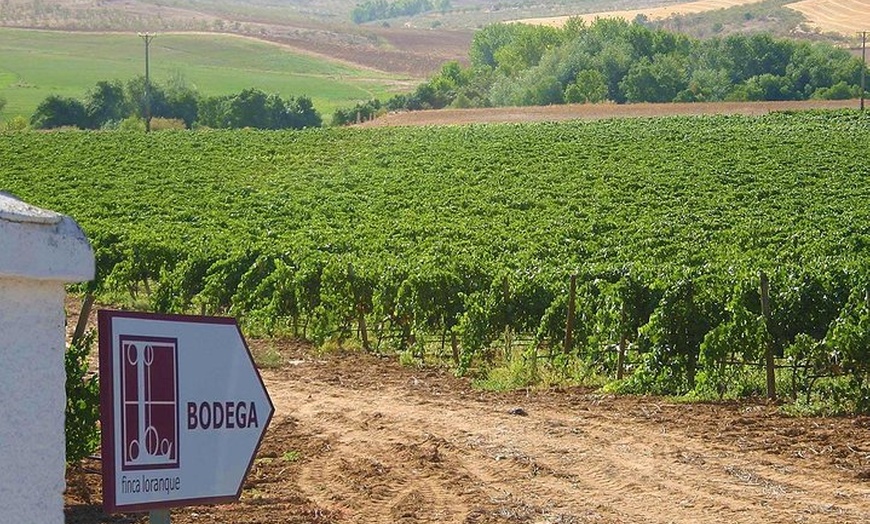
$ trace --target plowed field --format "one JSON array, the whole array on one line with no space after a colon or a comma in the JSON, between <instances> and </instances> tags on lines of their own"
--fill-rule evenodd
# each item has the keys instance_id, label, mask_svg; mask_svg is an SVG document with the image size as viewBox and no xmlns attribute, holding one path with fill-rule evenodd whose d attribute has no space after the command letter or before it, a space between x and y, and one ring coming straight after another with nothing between
<instances>
[{"instance_id":1,"label":"plowed field","mask_svg":"<svg viewBox=\"0 0 870 524\"><path fill-rule=\"evenodd\" d=\"M451 109L405 112L389 114L360 125L364 126L402 126L455 125L481 123L504 123L603 119L612 118L654 117L684 115L727 114L760 115L775 111L858 108L859 100L810 100L808 101L755 102L675 103L653 104L649 103L631 104L578 104L566 105L469 109Z\"/></svg>"},{"instance_id":2,"label":"plowed field","mask_svg":"<svg viewBox=\"0 0 870 524\"><path fill-rule=\"evenodd\" d=\"M239 504L173 510L172 521L178 524L211 523L418 523L429 522L504 523L865 523L870 521L870 418L789 418L763 403L680 404L657 398L613 397L579 389L497 394L480 392L442 370L402 368L392 359L353 354L316 356L296 342L253 341L253 348L278 347L281 363L262 373L277 409ZM109 520L100 513L99 462L88 461L81 472L70 475L67 502L67 523L94 523ZM111 522L145 522L143 515L114 516Z\"/></svg>"}]
</instances>

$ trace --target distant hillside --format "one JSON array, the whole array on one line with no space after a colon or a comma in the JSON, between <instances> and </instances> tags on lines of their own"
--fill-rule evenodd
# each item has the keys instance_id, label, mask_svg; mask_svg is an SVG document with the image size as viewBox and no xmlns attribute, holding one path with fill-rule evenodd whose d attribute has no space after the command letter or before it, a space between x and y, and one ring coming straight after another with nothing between
<instances>
[{"instance_id":1,"label":"distant hillside","mask_svg":"<svg viewBox=\"0 0 870 524\"><path fill-rule=\"evenodd\" d=\"M819 30L840 33L847 35L853 35L861 31L866 31L870 26L870 0L805 0L788 4L784 7L792 9L802 14L807 20L808 25Z\"/></svg>"},{"instance_id":2,"label":"distant hillside","mask_svg":"<svg viewBox=\"0 0 870 524\"><path fill-rule=\"evenodd\" d=\"M157 82L184 82L206 95L230 94L251 87L286 96L308 95L321 115L330 115L336 108L376 97L384 97L410 88L417 83L415 79L363 69L320 57L312 57L274 44L226 35L204 34L159 34L151 43L151 76ZM0 116L1 121L17 115L29 117L41 100L52 94L79 99L100 80L128 80L144 74L144 48L142 40L134 34L77 33L10 29L0 29L0 96L8 101Z\"/></svg>"},{"instance_id":3,"label":"distant hillside","mask_svg":"<svg viewBox=\"0 0 870 524\"><path fill-rule=\"evenodd\" d=\"M452 0L448 3L438 1L439 9L424 10L412 16L399 16L358 24L353 21L354 9L363 2L356 0L248 0L241 2L230 0L175 0L169 4L160 0L138 0L83 2L76 0L54 0L47 2L28 0L3 0L0 4L0 26L88 31L216 32L243 35L283 44L305 52L353 63L365 67L422 79L438 71L444 62L452 60L466 62L473 31L492 23L525 19L548 19L580 15L592 17L617 10L632 18L641 14L661 27L701 37L747 31L769 31L781 36L788 35L819 37L801 13L855 19L854 10L866 15L868 1L809 0L796 3L792 0L703 0L691 2L679 0Z\"/></svg>"}]
</instances>

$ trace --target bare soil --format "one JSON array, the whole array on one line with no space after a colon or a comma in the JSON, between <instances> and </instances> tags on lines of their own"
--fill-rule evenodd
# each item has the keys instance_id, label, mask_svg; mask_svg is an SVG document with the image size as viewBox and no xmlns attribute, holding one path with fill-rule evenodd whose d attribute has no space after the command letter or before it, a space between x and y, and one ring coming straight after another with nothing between
<instances>
[{"instance_id":1,"label":"bare soil","mask_svg":"<svg viewBox=\"0 0 870 524\"><path fill-rule=\"evenodd\" d=\"M254 351L279 351L280 363L261 372L277 410L237 504L173 509L174 523L397 523L451 522L476 523L865 523L870 521L870 418L789 418L765 403L678 404L661 398L615 397L581 389L489 393L472 390L468 380L455 378L445 370L400 367L393 359L354 353L315 355L307 345L294 341L250 341ZM89 460L68 475L66 523L146 522L145 515L102 515L99 461Z\"/></svg>"},{"instance_id":2,"label":"bare soil","mask_svg":"<svg viewBox=\"0 0 870 524\"><path fill-rule=\"evenodd\" d=\"M650 20L659 20L678 15L695 14L710 11L729 8L741 5L756 3L760 0L696 0L682 3L648 7L637 9L610 10L578 15L588 23L594 22L598 18L621 18L631 22L638 16L644 16ZM519 22L560 27L564 25L571 17L577 15L567 16L532 18L518 20Z\"/></svg>"},{"instance_id":3,"label":"bare soil","mask_svg":"<svg viewBox=\"0 0 870 524\"><path fill-rule=\"evenodd\" d=\"M808 101L753 102L677 103L654 104L650 103L617 105L611 103L469 109L449 109L391 113L359 125L365 127L396 126L455 125L482 123L513 123L547 121L588 120L615 118L654 117L682 115L738 114L760 115L776 111L787 111L819 109L859 108L858 100L810 100Z\"/></svg>"},{"instance_id":4,"label":"bare soil","mask_svg":"<svg viewBox=\"0 0 870 524\"><path fill-rule=\"evenodd\" d=\"M852 35L865 31L870 21L870 1L864 0L804 0L790 3L783 6L799 12L807 18L808 25L823 31Z\"/></svg>"}]
</instances>

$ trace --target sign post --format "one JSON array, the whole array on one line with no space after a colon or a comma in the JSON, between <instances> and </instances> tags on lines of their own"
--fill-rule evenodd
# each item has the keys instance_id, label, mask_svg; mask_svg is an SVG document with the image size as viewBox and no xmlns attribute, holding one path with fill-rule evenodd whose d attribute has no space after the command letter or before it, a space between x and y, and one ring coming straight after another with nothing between
<instances>
[{"instance_id":1,"label":"sign post","mask_svg":"<svg viewBox=\"0 0 870 524\"><path fill-rule=\"evenodd\" d=\"M101 419L104 508L109 513L123 511L152 511L152 517L167 523L168 508L188 505L224 503L238 500L244 480L273 414L274 408L235 320L227 318L161 315L103 310L98 312L100 357Z\"/></svg>"}]
</instances>

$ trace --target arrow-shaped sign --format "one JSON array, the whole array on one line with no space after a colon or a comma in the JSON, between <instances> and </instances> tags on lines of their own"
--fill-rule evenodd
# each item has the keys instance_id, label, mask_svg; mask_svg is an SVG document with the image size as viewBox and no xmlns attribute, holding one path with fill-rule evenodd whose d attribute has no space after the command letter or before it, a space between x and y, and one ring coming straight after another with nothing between
<instances>
[{"instance_id":1,"label":"arrow-shaped sign","mask_svg":"<svg viewBox=\"0 0 870 524\"><path fill-rule=\"evenodd\" d=\"M230 502L239 499L243 482L274 411L273 406L235 320L230 318L158 315L104 310L98 312L100 361L101 419L104 509L108 512L147 510L187 505Z\"/></svg>"}]
</instances>

